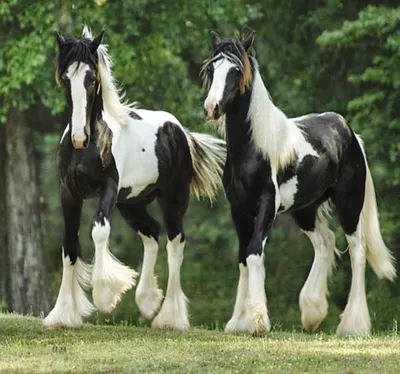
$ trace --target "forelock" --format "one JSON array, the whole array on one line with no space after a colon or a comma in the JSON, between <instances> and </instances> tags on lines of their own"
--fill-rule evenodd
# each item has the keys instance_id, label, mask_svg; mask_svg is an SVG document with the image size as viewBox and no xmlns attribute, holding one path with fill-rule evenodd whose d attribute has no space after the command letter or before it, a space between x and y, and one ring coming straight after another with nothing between
<instances>
[{"instance_id":1,"label":"forelock","mask_svg":"<svg viewBox=\"0 0 400 374\"><path fill-rule=\"evenodd\" d=\"M56 77L57 81L67 70L69 66L75 62L77 62L76 69L78 69L81 63L87 64L93 69L97 70L98 61L98 57L97 52L93 53L90 49L90 44L91 40L82 36L81 38L65 38L65 41L59 51L57 59Z\"/></svg>"},{"instance_id":2,"label":"forelock","mask_svg":"<svg viewBox=\"0 0 400 374\"><path fill-rule=\"evenodd\" d=\"M241 70L242 76L240 83L240 91L243 93L250 85L252 77L250 58L247 54L240 40L240 37L236 37L232 39L222 38L217 48L213 52L212 56L204 62L200 73L203 79L204 88L209 89L211 83L211 79L207 72L209 65L217 61L222 58L225 58L236 66Z\"/></svg>"}]
</instances>

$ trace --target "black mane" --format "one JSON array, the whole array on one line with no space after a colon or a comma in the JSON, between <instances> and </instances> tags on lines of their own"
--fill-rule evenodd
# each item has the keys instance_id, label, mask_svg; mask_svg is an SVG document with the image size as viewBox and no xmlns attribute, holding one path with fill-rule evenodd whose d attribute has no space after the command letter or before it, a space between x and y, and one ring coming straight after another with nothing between
<instances>
[{"instance_id":1,"label":"black mane","mask_svg":"<svg viewBox=\"0 0 400 374\"><path fill-rule=\"evenodd\" d=\"M82 37L78 38L72 37L68 37L70 38L65 38L65 40L60 48L59 53L57 59L57 76L60 77L64 74L70 65L75 62L79 62L78 63L77 69L80 63L84 63L89 65L93 69L97 70L98 60L98 55L96 51L92 52L90 46L91 40L87 38Z\"/></svg>"}]
</instances>

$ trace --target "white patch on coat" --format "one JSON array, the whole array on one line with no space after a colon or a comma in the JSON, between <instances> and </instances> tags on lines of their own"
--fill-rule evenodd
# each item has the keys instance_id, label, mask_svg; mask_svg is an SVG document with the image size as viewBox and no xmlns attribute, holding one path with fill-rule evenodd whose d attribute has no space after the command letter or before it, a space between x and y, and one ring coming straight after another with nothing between
<instances>
[{"instance_id":1,"label":"white patch on coat","mask_svg":"<svg viewBox=\"0 0 400 374\"><path fill-rule=\"evenodd\" d=\"M285 211L291 207L294 203L295 197L295 195L297 191L297 187L298 181L297 176L294 176L294 177L290 179L284 183L281 184L279 188L279 192L281 200L281 204L283 208L283 211Z\"/></svg>"},{"instance_id":2,"label":"white patch on coat","mask_svg":"<svg viewBox=\"0 0 400 374\"><path fill-rule=\"evenodd\" d=\"M248 288L248 268L243 264L239 264L239 268L240 274L239 281L237 289L237 294L233 313L231 318L228 322L225 328L225 332L247 332L247 318L246 314L248 302L249 289Z\"/></svg>"},{"instance_id":3,"label":"white patch on coat","mask_svg":"<svg viewBox=\"0 0 400 374\"><path fill-rule=\"evenodd\" d=\"M64 256L64 250L62 250L63 271L61 284L56 303L53 309L43 321L43 324L48 327L77 327L82 325L82 318L90 315L95 309L85 295L84 288L88 287L90 283L90 267L87 265L78 257L74 265L72 265L69 256Z\"/></svg>"},{"instance_id":4,"label":"white patch on coat","mask_svg":"<svg viewBox=\"0 0 400 374\"><path fill-rule=\"evenodd\" d=\"M222 58L213 63L214 69L213 80L206 99L204 103L204 107L207 112L208 116L211 118L213 112L216 105L223 99L223 95L226 83L227 76L230 70L236 66L226 58Z\"/></svg>"},{"instance_id":5,"label":"white patch on coat","mask_svg":"<svg viewBox=\"0 0 400 374\"><path fill-rule=\"evenodd\" d=\"M162 290L158 288L156 276L154 274L154 269L157 258L158 248L158 242L153 237L149 237L139 232L138 232L142 240L144 247L144 255L140 278L136 291L135 297L136 303L141 313L144 317L149 319L153 318L156 313L159 309L163 296Z\"/></svg>"},{"instance_id":6,"label":"white patch on coat","mask_svg":"<svg viewBox=\"0 0 400 374\"><path fill-rule=\"evenodd\" d=\"M332 272L334 264L334 255L336 251L335 242L335 234L329 228L328 224L327 202L319 207L316 220L315 229L312 231L304 231L309 238L314 248L314 260L309 274L300 294L299 302L302 324L305 329L310 332L315 331L326 317L328 310L327 293L328 295L328 279Z\"/></svg>"},{"instance_id":7,"label":"white patch on coat","mask_svg":"<svg viewBox=\"0 0 400 374\"><path fill-rule=\"evenodd\" d=\"M75 62L68 67L66 74L70 81L72 108L71 124L72 122L71 138L75 144L82 146L86 138L84 129L86 125L87 117L87 91L84 85L84 80L87 72L91 70L88 64L81 63Z\"/></svg>"},{"instance_id":8,"label":"white patch on coat","mask_svg":"<svg viewBox=\"0 0 400 374\"><path fill-rule=\"evenodd\" d=\"M148 185L156 183L159 176L158 163L158 159L155 153L155 149L157 138L156 134L159 128L158 124L137 120L131 118L126 126L122 128L118 125L117 121L107 112L103 112L103 118L113 132L112 153L114 157L119 176L119 180L118 191L122 188L132 188L128 198L134 197L140 194Z\"/></svg>"},{"instance_id":9,"label":"white patch on coat","mask_svg":"<svg viewBox=\"0 0 400 374\"><path fill-rule=\"evenodd\" d=\"M164 328L185 329L190 327L188 316L187 303L188 301L181 288L180 275L180 271L183 260L183 253L185 242L181 242L181 234L179 234L173 239L168 241L167 246L169 274L166 295L160 311L153 321L152 327L159 328Z\"/></svg>"},{"instance_id":10,"label":"white patch on coat","mask_svg":"<svg viewBox=\"0 0 400 374\"><path fill-rule=\"evenodd\" d=\"M93 290L93 302L99 310L105 313L110 313L117 305L121 298L122 294L135 285L135 280L137 273L133 270L119 262L110 252L108 246L108 240L110 232L110 226L108 220L104 218L105 224L103 225L95 221L92 231L92 236L95 246L95 258L93 270L92 284Z\"/></svg>"},{"instance_id":11,"label":"white patch on coat","mask_svg":"<svg viewBox=\"0 0 400 374\"><path fill-rule=\"evenodd\" d=\"M259 333L269 331L271 326L268 315L266 294L265 293L265 277L264 254L260 255L251 255L246 258L249 273L248 280L249 294L248 307L249 309L246 314L247 320L246 331L250 333Z\"/></svg>"},{"instance_id":12,"label":"white patch on coat","mask_svg":"<svg viewBox=\"0 0 400 374\"><path fill-rule=\"evenodd\" d=\"M298 158L298 164L300 164L305 157L309 155L315 157L319 157L319 155L315 149L313 148L312 144L307 141L304 134L301 130L301 124L297 124L297 118L292 118L294 119L289 119L289 121L293 122L294 126L296 127L300 130L298 136L296 137L295 144L295 151Z\"/></svg>"}]
</instances>

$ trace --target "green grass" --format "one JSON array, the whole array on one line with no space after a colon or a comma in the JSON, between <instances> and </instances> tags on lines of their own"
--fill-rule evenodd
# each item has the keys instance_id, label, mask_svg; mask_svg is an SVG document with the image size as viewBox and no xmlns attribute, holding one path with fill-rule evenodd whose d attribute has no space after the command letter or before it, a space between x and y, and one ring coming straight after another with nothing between
<instances>
[{"instance_id":1,"label":"green grass","mask_svg":"<svg viewBox=\"0 0 400 374\"><path fill-rule=\"evenodd\" d=\"M262 337L236 336L217 331L194 329L185 332L159 331L148 328L117 326L86 325L82 328L73 330L47 330L43 328L39 319L12 315L0 314L0 373L47 373L66 372L73 373L196 372L202 373L217 372L234 372L247 373L274 372L287 373L304 372L361 373L400 372L400 338L394 336L340 339L334 336L323 334L310 335L301 333L273 332Z\"/></svg>"}]
</instances>

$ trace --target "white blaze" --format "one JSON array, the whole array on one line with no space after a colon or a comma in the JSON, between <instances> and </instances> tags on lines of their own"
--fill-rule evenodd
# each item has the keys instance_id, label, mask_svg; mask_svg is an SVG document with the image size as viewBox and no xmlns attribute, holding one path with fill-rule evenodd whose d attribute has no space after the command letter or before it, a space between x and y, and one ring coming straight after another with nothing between
<instances>
[{"instance_id":1,"label":"white blaze","mask_svg":"<svg viewBox=\"0 0 400 374\"><path fill-rule=\"evenodd\" d=\"M72 105L72 121L71 138L75 146L81 149L86 138L84 129L86 124L87 98L87 92L84 85L84 81L86 74L90 69L89 64L80 63L77 69L77 61L69 66L66 74L70 81Z\"/></svg>"},{"instance_id":2,"label":"white blaze","mask_svg":"<svg viewBox=\"0 0 400 374\"><path fill-rule=\"evenodd\" d=\"M207 116L211 119L215 106L222 100L226 82L227 76L230 69L236 66L225 58L224 58L213 63L214 71L212 83L207 97L204 104L204 107L207 112Z\"/></svg>"}]
</instances>

